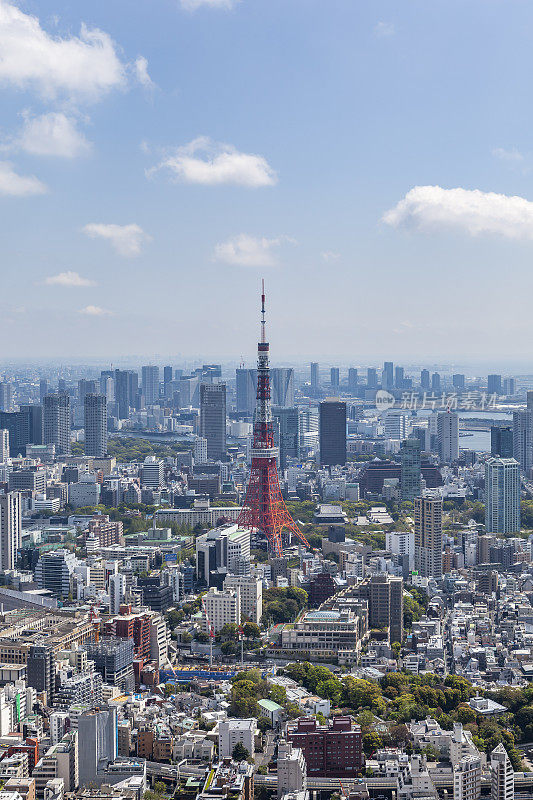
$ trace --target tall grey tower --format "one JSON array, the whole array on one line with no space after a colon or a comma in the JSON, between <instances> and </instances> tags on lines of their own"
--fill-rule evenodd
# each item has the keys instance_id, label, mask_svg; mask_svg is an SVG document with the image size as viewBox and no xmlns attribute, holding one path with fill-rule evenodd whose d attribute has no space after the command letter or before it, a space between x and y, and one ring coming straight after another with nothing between
<instances>
[{"instance_id":1,"label":"tall grey tower","mask_svg":"<svg viewBox=\"0 0 533 800\"><path fill-rule=\"evenodd\" d=\"M142 392L146 406L156 403L159 397L159 367L155 366L142 366Z\"/></svg>"},{"instance_id":2,"label":"tall grey tower","mask_svg":"<svg viewBox=\"0 0 533 800\"><path fill-rule=\"evenodd\" d=\"M70 399L69 395L65 393L59 394L52 394L44 396L44 418L43 422L44 428L44 444L55 444L56 455L66 455L70 454L70 433L71 429L70 406Z\"/></svg>"},{"instance_id":3,"label":"tall grey tower","mask_svg":"<svg viewBox=\"0 0 533 800\"><path fill-rule=\"evenodd\" d=\"M84 401L85 452L84 454L100 458L107 454L107 401L105 395L99 394L86 394Z\"/></svg>"},{"instance_id":4,"label":"tall grey tower","mask_svg":"<svg viewBox=\"0 0 533 800\"><path fill-rule=\"evenodd\" d=\"M10 492L0 496L0 568L2 571L15 569L18 551L21 545L21 530L22 532L20 494L17 492Z\"/></svg>"},{"instance_id":5,"label":"tall grey tower","mask_svg":"<svg viewBox=\"0 0 533 800\"><path fill-rule=\"evenodd\" d=\"M207 440L207 455L210 460L219 460L224 458L226 454L226 386L223 382L219 384L200 384L200 436Z\"/></svg>"}]
</instances>

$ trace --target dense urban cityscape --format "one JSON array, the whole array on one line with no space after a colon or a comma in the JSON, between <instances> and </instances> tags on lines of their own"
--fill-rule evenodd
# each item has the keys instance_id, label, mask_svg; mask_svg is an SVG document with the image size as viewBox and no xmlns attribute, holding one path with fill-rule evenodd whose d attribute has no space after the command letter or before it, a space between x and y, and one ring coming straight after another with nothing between
<instances>
[{"instance_id":1,"label":"dense urban cityscape","mask_svg":"<svg viewBox=\"0 0 533 800\"><path fill-rule=\"evenodd\" d=\"M531 79L533 67L533 6L523 0L164 0L0 0L0 230L0 800L533 800L533 368L530 338L533 222Z\"/></svg>"}]
</instances>

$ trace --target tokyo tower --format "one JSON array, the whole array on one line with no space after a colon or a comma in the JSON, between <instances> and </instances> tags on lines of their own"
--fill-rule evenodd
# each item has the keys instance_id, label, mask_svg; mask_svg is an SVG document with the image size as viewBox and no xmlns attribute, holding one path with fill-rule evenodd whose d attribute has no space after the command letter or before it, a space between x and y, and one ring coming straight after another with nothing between
<instances>
[{"instance_id":1,"label":"tokyo tower","mask_svg":"<svg viewBox=\"0 0 533 800\"><path fill-rule=\"evenodd\" d=\"M259 530L267 537L271 553L276 556L283 556L282 533L283 529L289 529L305 546L310 546L289 513L281 493L277 465L278 449L274 445L271 403L269 359L269 344L266 340L265 329L265 294L263 280L262 291L261 326L261 340L258 344L257 387L256 409L254 422L251 472L243 508L236 522L240 527Z\"/></svg>"}]
</instances>

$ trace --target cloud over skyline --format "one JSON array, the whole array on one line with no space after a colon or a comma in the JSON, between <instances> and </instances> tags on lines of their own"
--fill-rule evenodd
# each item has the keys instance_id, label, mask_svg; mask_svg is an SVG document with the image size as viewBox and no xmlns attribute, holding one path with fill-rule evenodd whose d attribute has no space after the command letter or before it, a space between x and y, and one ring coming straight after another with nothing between
<instances>
[{"instance_id":1,"label":"cloud over skyline","mask_svg":"<svg viewBox=\"0 0 533 800\"><path fill-rule=\"evenodd\" d=\"M439 186L415 186L391 209L383 215L382 220L391 227L425 231L454 230L474 236L485 234L495 234L511 239L533 240L533 202L521 197L461 188L445 189Z\"/></svg>"},{"instance_id":2,"label":"cloud over skyline","mask_svg":"<svg viewBox=\"0 0 533 800\"><path fill-rule=\"evenodd\" d=\"M125 225L97 223L89 223L83 227L83 232L92 238L100 238L110 242L112 246L118 254L124 257L134 257L140 255L144 243L151 241L151 237L138 225L134 223Z\"/></svg>"},{"instance_id":3,"label":"cloud over skyline","mask_svg":"<svg viewBox=\"0 0 533 800\"><path fill-rule=\"evenodd\" d=\"M95 282L81 276L76 271L66 271L56 275L47 277L44 281L45 285L56 286L61 286L71 288L81 288L95 286Z\"/></svg>"},{"instance_id":4,"label":"cloud over skyline","mask_svg":"<svg viewBox=\"0 0 533 800\"><path fill-rule=\"evenodd\" d=\"M188 183L206 185L217 185L230 184L253 188L276 185L277 175L263 156L239 152L233 145L214 142L208 137L201 136L178 148L172 153L165 156L159 165L147 171L148 176L153 176L158 170L168 171L174 179Z\"/></svg>"}]
</instances>

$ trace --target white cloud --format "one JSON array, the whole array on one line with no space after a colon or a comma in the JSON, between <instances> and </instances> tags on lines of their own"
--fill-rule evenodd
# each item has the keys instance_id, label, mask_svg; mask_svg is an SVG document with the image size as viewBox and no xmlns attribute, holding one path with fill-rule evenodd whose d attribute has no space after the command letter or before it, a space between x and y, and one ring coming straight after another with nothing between
<instances>
[{"instance_id":1,"label":"white cloud","mask_svg":"<svg viewBox=\"0 0 533 800\"><path fill-rule=\"evenodd\" d=\"M91 149L91 145L84 136L77 128L76 120L60 112L51 112L35 117L25 114L25 122L20 136L14 144L32 155L55 156L71 158L88 154Z\"/></svg>"},{"instance_id":2,"label":"white cloud","mask_svg":"<svg viewBox=\"0 0 533 800\"><path fill-rule=\"evenodd\" d=\"M0 0L0 82L22 89L34 89L45 96L54 97L61 94L95 100L107 92L126 83L126 69L117 54L114 42L108 34L96 28L90 29L82 24L80 36L52 36L42 28L38 18L25 13L8 0Z\"/></svg>"},{"instance_id":3,"label":"white cloud","mask_svg":"<svg viewBox=\"0 0 533 800\"><path fill-rule=\"evenodd\" d=\"M92 305L88 305L79 311L79 313L90 316L105 316L110 314L111 312L98 306Z\"/></svg>"},{"instance_id":4,"label":"white cloud","mask_svg":"<svg viewBox=\"0 0 533 800\"><path fill-rule=\"evenodd\" d=\"M393 24L388 22L381 21L376 24L374 30L374 34L379 38L387 38L393 36L395 33L395 28Z\"/></svg>"},{"instance_id":5,"label":"white cloud","mask_svg":"<svg viewBox=\"0 0 533 800\"><path fill-rule=\"evenodd\" d=\"M179 148L173 153L164 158L160 164L148 172L149 176L162 169L168 170L176 179L189 183L211 185L231 184L255 188L274 185L277 181L277 175L263 156L238 152L232 145L212 142L208 137L198 137L185 146Z\"/></svg>"},{"instance_id":6,"label":"white cloud","mask_svg":"<svg viewBox=\"0 0 533 800\"><path fill-rule=\"evenodd\" d=\"M340 258L340 253L333 251L325 251L321 253L321 255L322 259L327 263L333 262L336 261Z\"/></svg>"},{"instance_id":7,"label":"white cloud","mask_svg":"<svg viewBox=\"0 0 533 800\"><path fill-rule=\"evenodd\" d=\"M492 151L492 155L504 161L513 162L522 162L524 158L523 154L519 151L515 149L509 150L504 149L506 148L494 148Z\"/></svg>"},{"instance_id":8,"label":"white cloud","mask_svg":"<svg viewBox=\"0 0 533 800\"><path fill-rule=\"evenodd\" d=\"M467 190L462 188L444 189L438 186L416 186L393 208L384 214L383 221L391 226L419 230L429 230L449 229L465 232L473 236L481 234L496 234L512 239L533 239L533 203L522 197L483 192L479 190Z\"/></svg>"},{"instance_id":9,"label":"white cloud","mask_svg":"<svg viewBox=\"0 0 533 800\"><path fill-rule=\"evenodd\" d=\"M83 232L92 238L102 238L109 241L119 255L130 257L138 256L141 252L143 244L151 240L150 236L144 232L142 228L136 224L121 225L113 224L91 223L83 227Z\"/></svg>"},{"instance_id":10,"label":"white cloud","mask_svg":"<svg viewBox=\"0 0 533 800\"><path fill-rule=\"evenodd\" d=\"M140 55L135 61L134 66L135 75L137 80L144 88L151 89L155 87L155 85L149 75L148 70L148 62L146 58Z\"/></svg>"},{"instance_id":11,"label":"white cloud","mask_svg":"<svg viewBox=\"0 0 533 800\"><path fill-rule=\"evenodd\" d=\"M187 10L192 11L202 7L221 9L229 10L233 8L239 0L181 0L181 7Z\"/></svg>"},{"instance_id":12,"label":"white cloud","mask_svg":"<svg viewBox=\"0 0 533 800\"><path fill-rule=\"evenodd\" d=\"M0 195L13 196L21 197L26 196L43 194L47 192L47 187L39 180L33 176L21 176L15 172L11 163L6 161L0 161Z\"/></svg>"},{"instance_id":13,"label":"white cloud","mask_svg":"<svg viewBox=\"0 0 533 800\"><path fill-rule=\"evenodd\" d=\"M285 237L270 239L263 237L255 237L245 234L240 234L216 245L214 255L215 259L232 265L254 267L272 267L278 264L274 250L285 241L293 241Z\"/></svg>"},{"instance_id":14,"label":"white cloud","mask_svg":"<svg viewBox=\"0 0 533 800\"><path fill-rule=\"evenodd\" d=\"M95 282L81 276L76 271L66 271L53 276L47 277L44 282L47 285L57 285L72 288L70 287L77 288L95 286Z\"/></svg>"}]
</instances>

